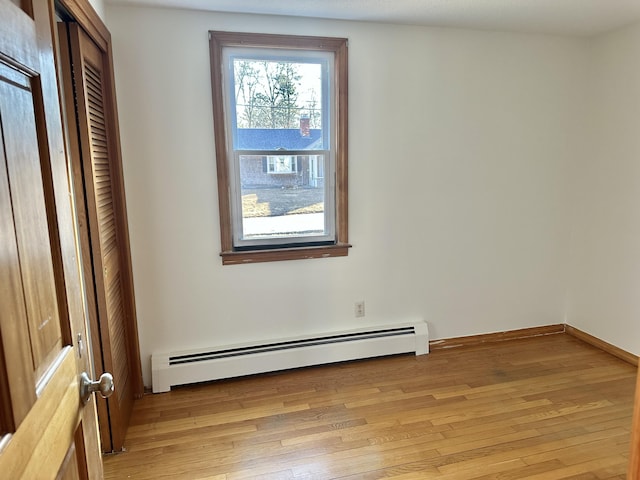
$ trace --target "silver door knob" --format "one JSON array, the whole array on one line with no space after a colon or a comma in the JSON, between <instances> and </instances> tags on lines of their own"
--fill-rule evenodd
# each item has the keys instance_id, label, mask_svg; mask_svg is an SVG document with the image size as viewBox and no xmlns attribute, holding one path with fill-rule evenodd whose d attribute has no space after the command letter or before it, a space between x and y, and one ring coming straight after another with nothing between
<instances>
[{"instance_id":1,"label":"silver door knob","mask_svg":"<svg viewBox=\"0 0 640 480\"><path fill-rule=\"evenodd\" d=\"M103 373L100 377L98 381L92 381L86 372L83 372L80 376L80 396L84 405L88 402L92 393L98 392L102 398L107 398L111 396L114 390L113 376L109 373Z\"/></svg>"}]
</instances>

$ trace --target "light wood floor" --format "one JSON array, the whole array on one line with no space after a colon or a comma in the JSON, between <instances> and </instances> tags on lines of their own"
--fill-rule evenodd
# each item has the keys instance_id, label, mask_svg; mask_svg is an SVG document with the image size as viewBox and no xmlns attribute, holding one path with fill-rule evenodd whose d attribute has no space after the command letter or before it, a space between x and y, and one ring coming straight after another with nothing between
<instances>
[{"instance_id":1,"label":"light wood floor","mask_svg":"<svg viewBox=\"0 0 640 480\"><path fill-rule=\"evenodd\" d=\"M319 367L177 389L165 394L148 395L136 403L126 442L128 452L105 457L106 479L271 479L326 480L330 479L369 480L387 478L398 480L423 479L624 479L627 465L636 368L564 333L549 336L431 352L427 357L401 356Z\"/></svg>"}]
</instances>

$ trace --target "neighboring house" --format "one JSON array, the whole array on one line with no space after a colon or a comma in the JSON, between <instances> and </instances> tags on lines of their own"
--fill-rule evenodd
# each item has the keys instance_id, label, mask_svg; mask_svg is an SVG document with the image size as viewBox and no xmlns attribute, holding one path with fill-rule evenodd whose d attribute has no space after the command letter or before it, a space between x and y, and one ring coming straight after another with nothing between
<instances>
[{"instance_id":1,"label":"neighboring house","mask_svg":"<svg viewBox=\"0 0 640 480\"><path fill-rule=\"evenodd\" d=\"M238 150L281 150L283 155L243 155L240 159L240 175L242 187L280 187L284 188L305 187L324 187L324 163L321 155L288 155L286 151L315 150L322 150L322 129L310 129L301 118L301 129L289 129L239 128L237 132Z\"/></svg>"}]
</instances>

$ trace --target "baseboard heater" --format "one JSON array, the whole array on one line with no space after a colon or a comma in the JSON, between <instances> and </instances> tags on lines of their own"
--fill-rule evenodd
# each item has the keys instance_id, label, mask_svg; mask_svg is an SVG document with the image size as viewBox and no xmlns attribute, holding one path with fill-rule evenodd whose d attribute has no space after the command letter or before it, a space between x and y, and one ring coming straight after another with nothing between
<instances>
[{"instance_id":1,"label":"baseboard heater","mask_svg":"<svg viewBox=\"0 0 640 480\"><path fill-rule=\"evenodd\" d=\"M274 340L264 343L225 346L208 349L155 354L152 355L152 388L154 393L167 392L173 386L210 381L214 380L330 363L389 355L414 352L418 355L427 354L429 349L428 328L426 322L418 321L410 324L383 326L339 332L330 332L313 336Z\"/></svg>"}]
</instances>

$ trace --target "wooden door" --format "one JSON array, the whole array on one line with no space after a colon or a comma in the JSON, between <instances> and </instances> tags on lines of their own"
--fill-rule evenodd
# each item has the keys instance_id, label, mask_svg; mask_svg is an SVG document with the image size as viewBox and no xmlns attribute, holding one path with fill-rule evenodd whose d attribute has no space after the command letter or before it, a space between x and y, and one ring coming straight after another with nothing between
<instances>
[{"instance_id":1,"label":"wooden door","mask_svg":"<svg viewBox=\"0 0 640 480\"><path fill-rule=\"evenodd\" d=\"M90 370L90 352L83 310L77 247L58 99L51 27L52 5L44 0L20 1L0 0L0 477L9 479L102 478L102 469L96 425L95 403L91 400L85 407L79 396L79 373Z\"/></svg>"},{"instance_id":2,"label":"wooden door","mask_svg":"<svg viewBox=\"0 0 640 480\"><path fill-rule=\"evenodd\" d=\"M107 56L76 23L61 23L58 28L61 41L61 61L68 123L71 155L74 174L74 184L78 207L81 243L83 252L85 281L90 287L88 294L88 306L96 354L93 361L103 369L112 373L118 388L110 399L98 399L98 412L102 445L105 452L122 450L134 400L142 394L136 373L140 370L135 312L132 297L132 284L127 263L129 256L128 236L121 221L126 215L118 179L120 173L114 138L117 134L109 106L109 81Z\"/></svg>"}]
</instances>

